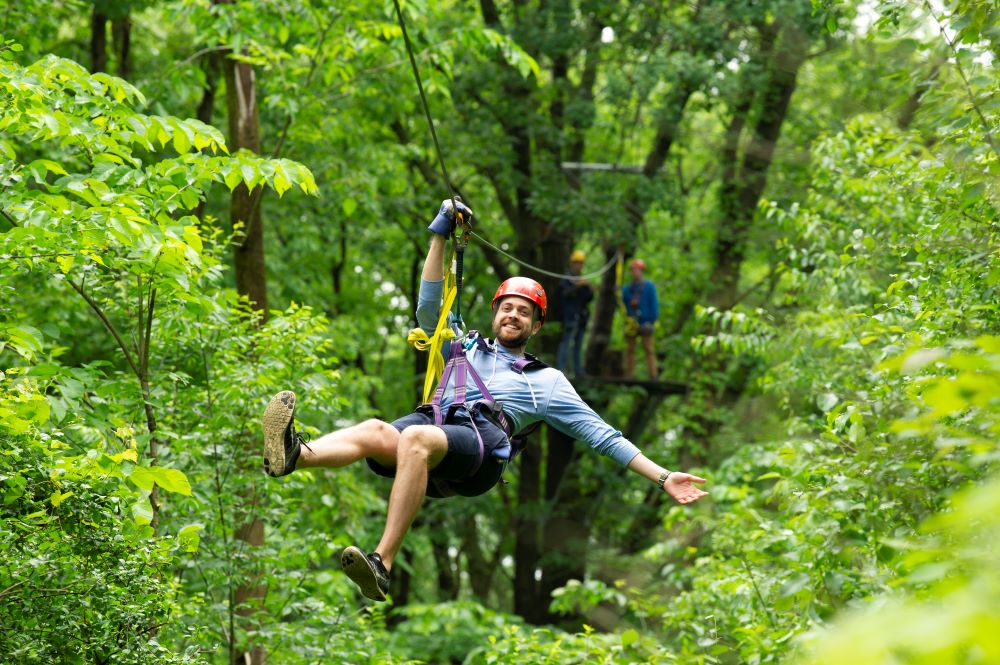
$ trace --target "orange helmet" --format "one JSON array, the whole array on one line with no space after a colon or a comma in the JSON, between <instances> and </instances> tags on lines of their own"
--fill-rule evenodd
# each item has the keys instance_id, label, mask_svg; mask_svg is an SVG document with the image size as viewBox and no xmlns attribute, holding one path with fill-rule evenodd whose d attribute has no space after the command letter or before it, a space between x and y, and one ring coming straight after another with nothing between
<instances>
[{"instance_id":1,"label":"orange helmet","mask_svg":"<svg viewBox=\"0 0 1000 665\"><path fill-rule=\"evenodd\" d=\"M505 280L498 288L491 304L494 309L501 298L513 295L524 297L531 301L541 309L541 322L544 323L547 311L547 298L544 290L538 282L530 278L517 276Z\"/></svg>"},{"instance_id":2,"label":"orange helmet","mask_svg":"<svg viewBox=\"0 0 1000 665\"><path fill-rule=\"evenodd\" d=\"M636 258L631 262L630 267L637 268L641 270L645 270L646 266L645 262L641 259Z\"/></svg>"}]
</instances>

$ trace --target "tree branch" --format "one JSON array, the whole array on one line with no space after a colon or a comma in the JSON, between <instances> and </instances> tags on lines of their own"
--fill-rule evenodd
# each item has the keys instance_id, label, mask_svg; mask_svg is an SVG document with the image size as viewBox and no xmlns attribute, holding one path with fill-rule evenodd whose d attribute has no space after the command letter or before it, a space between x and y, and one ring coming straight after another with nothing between
<instances>
[{"instance_id":1,"label":"tree branch","mask_svg":"<svg viewBox=\"0 0 1000 665\"><path fill-rule=\"evenodd\" d=\"M128 349L127 345L113 324L95 300L83 290L82 286L78 285L71 280L67 280L71 287L80 294L103 323L118 345L123 354L128 365L138 379L142 377L140 370Z\"/></svg>"}]
</instances>

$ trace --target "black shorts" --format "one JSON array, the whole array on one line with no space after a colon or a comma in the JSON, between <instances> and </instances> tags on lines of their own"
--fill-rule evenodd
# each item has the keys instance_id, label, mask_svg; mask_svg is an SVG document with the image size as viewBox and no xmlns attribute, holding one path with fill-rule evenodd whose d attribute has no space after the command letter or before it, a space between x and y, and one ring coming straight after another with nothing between
<instances>
[{"instance_id":1,"label":"black shorts","mask_svg":"<svg viewBox=\"0 0 1000 665\"><path fill-rule=\"evenodd\" d=\"M448 452L440 463L428 475L427 496L438 498L455 494L469 497L483 494L498 483L507 463L494 458L491 453L496 448L508 443L508 438L503 430L479 412L472 418L466 410L460 408L447 423L439 426L445 433L448 444ZM416 425L434 425L434 419L430 408L422 406L415 411L390 423L401 433L408 427ZM377 474L384 477L395 477L395 469L383 466L371 458L366 458L367 464ZM483 444L481 452L476 429L482 439Z\"/></svg>"}]
</instances>

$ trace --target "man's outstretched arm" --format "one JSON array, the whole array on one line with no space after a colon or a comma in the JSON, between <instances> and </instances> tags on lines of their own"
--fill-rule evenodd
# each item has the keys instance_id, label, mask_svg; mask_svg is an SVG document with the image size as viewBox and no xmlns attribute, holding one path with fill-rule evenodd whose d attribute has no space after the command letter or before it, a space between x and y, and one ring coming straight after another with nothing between
<instances>
[{"instance_id":1,"label":"man's outstretched arm","mask_svg":"<svg viewBox=\"0 0 1000 665\"><path fill-rule=\"evenodd\" d=\"M659 485L663 478L662 489L682 505L692 503L709 494L695 486L694 483L706 483L705 479L683 472L672 472L658 465L639 452L628 464L628 469Z\"/></svg>"}]
</instances>

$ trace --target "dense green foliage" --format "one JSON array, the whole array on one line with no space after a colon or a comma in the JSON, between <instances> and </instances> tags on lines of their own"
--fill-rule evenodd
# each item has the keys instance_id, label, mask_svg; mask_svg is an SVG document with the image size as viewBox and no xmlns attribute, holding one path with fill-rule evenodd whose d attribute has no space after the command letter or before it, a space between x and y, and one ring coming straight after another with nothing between
<instances>
[{"instance_id":1,"label":"dense green foliage","mask_svg":"<svg viewBox=\"0 0 1000 665\"><path fill-rule=\"evenodd\" d=\"M655 460L708 476L710 498L684 509L589 452L561 457L553 437L536 436L538 455L483 498L426 503L394 573L394 605L367 607L335 563L341 547L378 541L389 483L359 467L272 480L260 474L260 411L272 393L289 387L301 394L298 415L309 435L371 417L395 418L417 401L422 367L405 346L429 219L446 193L391 4L367 2L24 2L0 10L0 661L23 663L219 663L266 657L272 663L990 663L1000 661L1000 244L1000 13L993 2L627 2L403 3L452 183L477 212L477 232L527 261L561 271L567 248L584 247L594 270L620 245L645 259L662 295L656 345L664 378L685 384L685 393L656 399L641 388L581 384L581 392ZM258 311L236 288L244 276L233 260L254 230L229 218L230 196L249 190L263 216L269 312ZM225 59L253 66L262 154L228 147ZM478 243L469 252L462 308L470 327L483 329L497 276L518 267ZM623 324L612 304L590 332L602 366L621 354ZM647 171L568 172L562 161L647 166ZM560 328L553 318L534 349L550 361ZM541 469L543 492L532 498L527 469ZM542 600L525 609L526 588Z\"/></svg>"}]
</instances>

